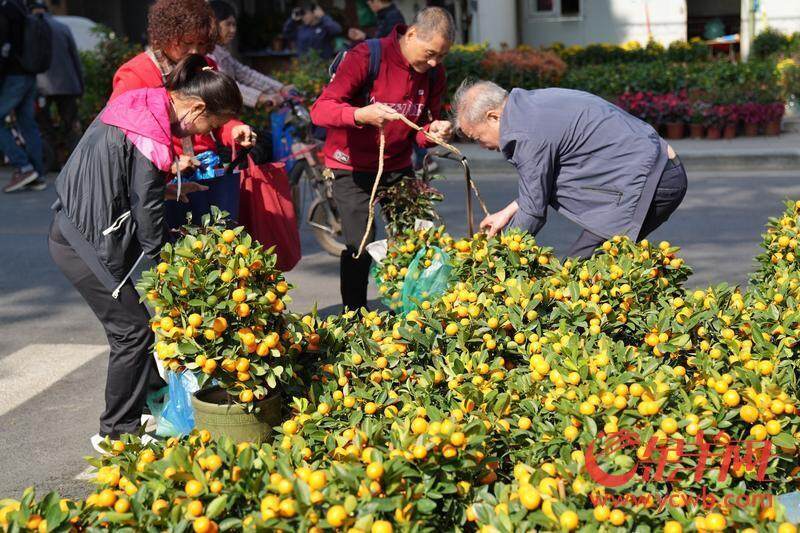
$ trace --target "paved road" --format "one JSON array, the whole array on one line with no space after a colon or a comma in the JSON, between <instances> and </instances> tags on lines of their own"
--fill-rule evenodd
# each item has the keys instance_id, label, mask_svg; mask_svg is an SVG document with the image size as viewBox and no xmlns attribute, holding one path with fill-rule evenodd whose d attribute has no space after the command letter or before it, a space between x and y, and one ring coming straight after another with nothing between
<instances>
[{"instance_id":1,"label":"paved road","mask_svg":"<svg viewBox=\"0 0 800 533\"><path fill-rule=\"evenodd\" d=\"M82 458L91 452L87 438L95 432L103 400L106 348L104 334L94 316L51 262L46 249L46 234L50 219L48 208L55 196L51 188L44 192L0 195L0 329L0 498L18 496L26 486L34 485L41 491L57 489L71 498L85 495L86 483L74 479L87 467ZM682 245L685 258L696 269L690 285L703 285L725 281L733 283L746 282L766 218L780 212L784 197L800 197L800 180L796 174L742 175L692 175L687 198L674 218L652 236ZM288 277L295 285L293 310L306 311L316 303L325 313L338 310L338 260L321 252L306 231L303 235L304 259ZM451 234L462 235L466 230L462 181L457 174L438 184L447 197L441 209ZM515 195L516 182L512 175L478 176L477 181L491 209L500 208ZM539 240L564 251L578 233L578 229L554 213Z\"/></svg>"}]
</instances>

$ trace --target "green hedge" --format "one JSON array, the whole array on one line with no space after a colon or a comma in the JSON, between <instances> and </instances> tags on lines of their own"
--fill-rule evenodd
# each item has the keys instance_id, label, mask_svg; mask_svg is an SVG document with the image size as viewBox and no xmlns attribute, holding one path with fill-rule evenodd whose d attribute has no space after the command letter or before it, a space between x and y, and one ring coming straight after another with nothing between
<instances>
[{"instance_id":1,"label":"green hedge","mask_svg":"<svg viewBox=\"0 0 800 533\"><path fill-rule=\"evenodd\" d=\"M81 52L80 56L84 72L85 88L84 94L80 102L79 112L81 122L86 128L95 117L106 104L111 94L114 74L119 67L142 50L140 46L130 43L127 38L116 35L111 29L103 26L97 26L93 30L100 38L99 44L94 50Z\"/></svg>"},{"instance_id":2,"label":"green hedge","mask_svg":"<svg viewBox=\"0 0 800 533\"><path fill-rule=\"evenodd\" d=\"M667 61L672 62L690 62L705 61L710 59L710 52L708 47L699 40L685 41L675 41L666 48L658 42L651 40L644 46L635 41L620 45L615 45L604 43L599 43L582 46L566 46L561 43L555 43L545 49L558 54L570 67L626 63L659 62Z\"/></svg>"},{"instance_id":3,"label":"green hedge","mask_svg":"<svg viewBox=\"0 0 800 533\"><path fill-rule=\"evenodd\" d=\"M679 91L683 89L701 91L717 103L739 103L752 100L762 103L774 102L781 99L781 86L775 62L771 60L764 60L736 63L721 60L708 62L680 63L660 61L620 64L610 68L606 65L594 65L569 69L560 86L582 90L612 99L625 92L642 92L666 93Z\"/></svg>"}]
</instances>

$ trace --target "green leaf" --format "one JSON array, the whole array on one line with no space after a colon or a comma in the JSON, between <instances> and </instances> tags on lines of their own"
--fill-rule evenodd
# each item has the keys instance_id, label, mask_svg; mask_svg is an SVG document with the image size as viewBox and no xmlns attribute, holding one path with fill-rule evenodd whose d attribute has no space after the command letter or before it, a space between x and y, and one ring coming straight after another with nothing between
<instances>
[{"instance_id":1,"label":"green leaf","mask_svg":"<svg viewBox=\"0 0 800 533\"><path fill-rule=\"evenodd\" d=\"M208 506L206 510L206 515L209 519L213 519L219 515L225 508L227 501L228 495L222 495L215 498Z\"/></svg>"},{"instance_id":2,"label":"green leaf","mask_svg":"<svg viewBox=\"0 0 800 533\"><path fill-rule=\"evenodd\" d=\"M783 448L795 448L798 444L796 439L788 433L784 432L779 434L772 437L771 441L776 445Z\"/></svg>"}]
</instances>

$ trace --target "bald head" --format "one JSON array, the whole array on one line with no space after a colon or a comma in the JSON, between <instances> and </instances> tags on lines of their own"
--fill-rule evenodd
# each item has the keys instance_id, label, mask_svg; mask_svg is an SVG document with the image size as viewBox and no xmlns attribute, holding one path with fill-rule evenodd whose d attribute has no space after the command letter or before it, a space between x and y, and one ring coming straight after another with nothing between
<instances>
[{"instance_id":1,"label":"bald head","mask_svg":"<svg viewBox=\"0 0 800 533\"><path fill-rule=\"evenodd\" d=\"M444 38L448 43L452 44L455 39L455 23L450 13L446 10L440 7L428 7L418 12L412 25L416 30L420 38L424 40L429 40L437 36Z\"/></svg>"},{"instance_id":2,"label":"bald head","mask_svg":"<svg viewBox=\"0 0 800 533\"><path fill-rule=\"evenodd\" d=\"M464 80L454 95L453 107L456 127L465 135L487 148L495 150L499 148L499 129L500 121L508 95L507 91L493 82L484 80L474 81Z\"/></svg>"}]
</instances>

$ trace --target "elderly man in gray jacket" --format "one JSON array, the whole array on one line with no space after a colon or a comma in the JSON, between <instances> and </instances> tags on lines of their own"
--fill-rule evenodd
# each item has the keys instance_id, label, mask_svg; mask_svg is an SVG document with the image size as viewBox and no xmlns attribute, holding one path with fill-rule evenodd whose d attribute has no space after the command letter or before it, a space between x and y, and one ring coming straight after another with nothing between
<instances>
[{"instance_id":1,"label":"elderly man in gray jacket","mask_svg":"<svg viewBox=\"0 0 800 533\"><path fill-rule=\"evenodd\" d=\"M606 240L615 235L625 235L635 240L643 238L664 223L680 204L686 192L687 180L684 168L674 152L651 126L601 98L581 91L553 88L527 91L516 88L509 93L490 81L461 84L453 102L458 126L465 135L490 150L500 150L515 167L520 177L518 198L502 210L485 218L480 225L492 236L510 224L536 234L545 223L549 205L585 229L568 252L568 256L588 258Z\"/></svg>"}]
</instances>

